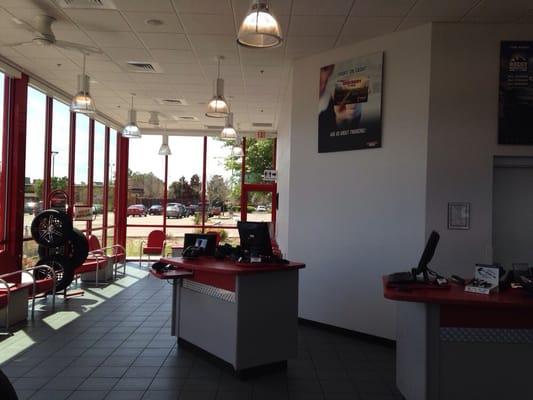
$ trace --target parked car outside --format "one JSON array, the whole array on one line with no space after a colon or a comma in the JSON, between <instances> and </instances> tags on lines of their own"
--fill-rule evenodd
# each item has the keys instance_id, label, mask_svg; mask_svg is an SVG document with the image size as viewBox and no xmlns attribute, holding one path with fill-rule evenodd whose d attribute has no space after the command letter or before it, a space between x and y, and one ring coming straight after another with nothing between
<instances>
[{"instance_id":1,"label":"parked car outside","mask_svg":"<svg viewBox=\"0 0 533 400\"><path fill-rule=\"evenodd\" d=\"M181 217L181 212L179 207L179 203L169 203L167 204L166 213L167 219L174 218L176 218L177 219Z\"/></svg>"},{"instance_id":2,"label":"parked car outside","mask_svg":"<svg viewBox=\"0 0 533 400\"><path fill-rule=\"evenodd\" d=\"M163 206L159 204L155 204L157 205L153 205L149 208L148 213L150 215L162 215L163 213Z\"/></svg>"},{"instance_id":3,"label":"parked car outside","mask_svg":"<svg viewBox=\"0 0 533 400\"><path fill-rule=\"evenodd\" d=\"M101 204L94 204L93 207L93 213L94 215L98 215L103 213L103 205Z\"/></svg>"},{"instance_id":4,"label":"parked car outside","mask_svg":"<svg viewBox=\"0 0 533 400\"><path fill-rule=\"evenodd\" d=\"M37 203L34 201L29 201L25 203L24 209L24 213L28 213L30 215L34 214L33 213L33 211Z\"/></svg>"},{"instance_id":5,"label":"parked car outside","mask_svg":"<svg viewBox=\"0 0 533 400\"><path fill-rule=\"evenodd\" d=\"M35 216L42 212L43 210L43 203L44 202L40 201L36 203L33 208L33 215Z\"/></svg>"},{"instance_id":6,"label":"parked car outside","mask_svg":"<svg viewBox=\"0 0 533 400\"><path fill-rule=\"evenodd\" d=\"M197 206L195 207L192 205L188 205L190 206L186 206L186 217L193 216L194 216L197 211Z\"/></svg>"},{"instance_id":7,"label":"parked car outside","mask_svg":"<svg viewBox=\"0 0 533 400\"><path fill-rule=\"evenodd\" d=\"M127 212L127 216L135 216L144 217L147 215L147 211L145 206L141 204L135 204L137 205L132 205L128 207Z\"/></svg>"},{"instance_id":8,"label":"parked car outside","mask_svg":"<svg viewBox=\"0 0 533 400\"><path fill-rule=\"evenodd\" d=\"M265 212L267 211L266 206L262 205L258 205L256 209L257 212Z\"/></svg>"},{"instance_id":9,"label":"parked car outside","mask_svg":"<svg viewBox=\"0 0 533 400\"><path fill-rule=\"evenodd\" d=\"M178 202L179 216L179 218L183 218L188 216L188 211L187 206L186 208L183 204L179 204Z\"/></svg>"}]
</instances>

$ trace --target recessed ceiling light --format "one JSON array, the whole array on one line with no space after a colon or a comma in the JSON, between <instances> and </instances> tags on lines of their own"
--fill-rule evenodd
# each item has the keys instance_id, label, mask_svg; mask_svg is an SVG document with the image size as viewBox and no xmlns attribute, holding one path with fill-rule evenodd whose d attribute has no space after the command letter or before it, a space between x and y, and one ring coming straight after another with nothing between
<instances>
[{"instance_id":1,"label":"recessed ceiling light","mask_svg":"<svg viewBox=\"0 0 533 400\"><path fill-rule=\"evenodd\" d=\"M160 26L164 24L164 22L162 20L158 19L147 19L145 22L145 24L155 26Z\"/></svg>"}]
</instances>

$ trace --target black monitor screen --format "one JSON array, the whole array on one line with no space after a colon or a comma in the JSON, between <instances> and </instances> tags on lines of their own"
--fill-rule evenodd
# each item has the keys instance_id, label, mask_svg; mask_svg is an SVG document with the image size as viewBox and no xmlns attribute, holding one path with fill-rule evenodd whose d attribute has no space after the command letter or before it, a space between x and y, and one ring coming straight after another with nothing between
<instances>
[{"instance_id":1,"label":"black monitor screen","mask_svg":"<svg viewBox=\"0 0 533 400\"><path fill-rule=\"evenodd\" d=\"M433 257L440 238L439 232L432 231L429 237L424 250L420 259L416 272L418 274L423 273L427 273L427 267L429 263Z\"/></svg>"},{"instance_id":2,"label":"black monitor screen","mask_svg":"<svg viewBox=\"0 0 533 400\"><path fill-rule=\"evenodd\" d=\"M255 257L269 257L273 255L271 241L269 232L268 223L264 222L238 222L238 228L240 239L240 245L243 250L249 252L250 256Z\"/></svg>"},{"instance_id":3,"label":"black monitor screen","mask_svg":"<svg viewBox=\"0 0 533 400\"><path fill-rule=\"evenodd\" d=\"M184 234L184 244L183 248L186 249L191 246L198 247L203 249L202 254L208 256L214 256L216 248L216 234Z\"/></svg>"}]
</instances>

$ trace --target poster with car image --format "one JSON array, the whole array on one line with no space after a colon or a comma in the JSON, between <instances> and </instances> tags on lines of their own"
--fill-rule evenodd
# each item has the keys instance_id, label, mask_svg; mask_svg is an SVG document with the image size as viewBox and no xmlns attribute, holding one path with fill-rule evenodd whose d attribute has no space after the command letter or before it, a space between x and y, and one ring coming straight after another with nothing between
<instances>
[{"instance_id":1,"label":"poster with car image","mask_svg":"<svg viewBox=\"0 0 533 400\"><path fill-rule=\"evenodd\" d=\"M381 111L382 97L383 52L358 57L320 68L318 123L318 152L322 153L382 147Z\"/></svg>"},{"instance_id":2,"label":"poster with car image","mask_svg":"<svg viewBox=\"0 0 533 400\"><path fill-rule=\"evenodd\" d=\"M533 41L505 41L501 43L500 56L499 106L498 144L533 145Z\"/></svg>"}]
</instances>

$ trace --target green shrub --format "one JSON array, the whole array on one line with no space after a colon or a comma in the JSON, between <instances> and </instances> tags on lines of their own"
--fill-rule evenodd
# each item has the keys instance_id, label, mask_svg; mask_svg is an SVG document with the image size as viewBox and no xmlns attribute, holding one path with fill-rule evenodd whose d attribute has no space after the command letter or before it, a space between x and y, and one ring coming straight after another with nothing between
<instances>
[{"instance_id":1,"label":"green shrub","mask_svg":"<svg viewBox=\"0 0 533 400\"><path fill-rule=\"evenodd\" d=\"M251 206L248 206L247 208L247 212L250 213L254 212L255 211L255 207Z\"/></svg>"}]
</instances>

